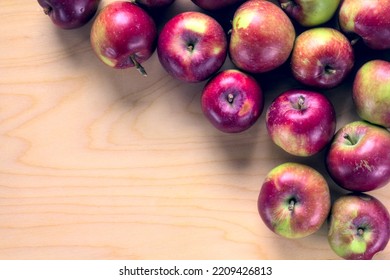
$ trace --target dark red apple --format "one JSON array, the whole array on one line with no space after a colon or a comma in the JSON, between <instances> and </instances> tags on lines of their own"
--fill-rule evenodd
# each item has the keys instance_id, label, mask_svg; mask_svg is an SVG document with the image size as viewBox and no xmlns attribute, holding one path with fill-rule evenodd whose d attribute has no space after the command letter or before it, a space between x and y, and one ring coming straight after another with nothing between
<instances>
[{"instance_id":1,"label":"dark red apple","mask_svg":"<svg viewBox=\"0 0 390 280\"><path fill-rule=\"evenodd\" d=\"M234 15L232 25L231 37L229 45L229 52L232 62L239 68L245 71L253 73L260 73L270 71L282 65L289 58L295 39L295 30L289 18L280 7L271 2L260 0L250 0L239 6Z\"/></svg>"},{"instance_id":2,"label":"dark red apple","mask_svg":"<svg viewBox=\"0 0 390 280\"><path fill-rule=\"evenodd\" d=\"M331 205L329 186L323 176L317 171L311 167L302 164L287 162L272 169L267 175L262 185L258 198L258 211L263 221L270 230L279 235L286 238L302 238L310 235L318 231L327 219Z\"/></svg>"},{"instance_id":3,"label":"dark red apple","mask_svg":"<svg viewBox=\"0 0 390 280\"><path fill-rule=\"evenodd\" d=\"M390 181L390 132L383 128L363 121L356 121L347 124L338 130L332 142L326 157L326 164L330 175L336 183L347 190L363 192L370 191L386 186Z\"/></svg>"},{"instance_id":4,"label":"dark red apple","mask_svg":"<svg viewBox=\"0 0 390 280\"><path fill-rule=\"evenodd\" d=\"M236 4L240 2L242 2L245 0L212 0L214 1L206 0L191 0L192 2L201 8L207 10L216 10L228 7L234 4Z\"/></svg>"},{"instance_id":5,"label":"dark red apple","mask_svg":"<svg viewBox=\"0 0 390 280\"><path fill-rule=\"evenodd\" d=\"M385 250L390 238L390 216L388 210L379 200L372 196L365 194L352 193L338 198L333 204L330 216L330 223L328 235L328 241L333 251L339 256L345 259L354 260L370 260L379 252Z\"/></svg>"},{"instance_id":6,"label":"dark red apple","mask_svg":"<svg viewBox=\"0 0 390 280\"><path fill-rule=\"evenodd\" d=\"M305 31L297 37L295 43L291 58L291 66L293 75L297 80L306 85L321 88L331 88L340 84L347 76L350 72L354 64L354 51L348 39L340 32L333 28L317 27Z\"/></svg>"},{"instance_id":7,"label":"dark red apple","mask_svg":"<svg viewBox=\"0 0 390 280\"><path fill-rule=\"evenodd\" d=\"M304 90L288 90L280 95L272 102L267 111L266 116L266 124L268 132L273 142L287 152L294 155L301 156L310 156L315 154L322 150L333 138L336 126L336 114L332 104L323 94L316 92Z\"/></svg>"},{"instance_id":8,"label":"dark red apple","mask_svg":"<svg viewBox=\"0 0 390 280\"><path fill-rule=\"evenodd\" d=\"M157 30L154 22L147 12L135 4L125 1L116 1L109 4L103 8L96 18L92 26L90 39L92 47L99 59L107 65L114 68L123 69L135 66L141 73L146 76L146 72L141 63L149 59L155 50L157 34Z\"/></svg>"},{"instance_id":9,"label":"dark red apple","mask_svg":"<svg viewBox=\"0 0 390 280\"><path fill-rule=\"evenodd\" d=\"M341 5L339 12L339 20L342 30L347 33L353 33L361 37L367 46L373 49L381 50L390 49L390 0L344 0Z\"/></svg>"},{"instance_id":10,"label":"dark red apple","mask_svg":"<svg viewBox=\"0 0 390 280\"><path fill-rule=\"evenodd\" d=\"M136 3L148 8L153 8L151 9L166 7L173 3L176 0L132 0L132 2Z\"/></svg>"},{"instance_id":11,"label":"dark red apple","mask_svg":"<svg viewBox=\"0 0 390 280\"><path fill-rule=\"evenodd\" d=\"M263 108L263 95L259 84L254 78L238 70L226 70L219 73L206 84L202 93L201 104L203 112L209 121L218 129L224 132L231 133L241 132L251 127L261 115Z\"/></svg>"},{"instance_id":12,"label":"dark red apple","mask_svg":"<svg viewBox=\"0 0 390 280\"><path fill-rule=\"evenodd\" d=\"M54 24L59 27L65 29L73 29L78 28L84 25L91 20L96 13L100 2L100 0L66 0L68 1L60 0L38 0L39 5L43 8L45 14L49 16Z\"/></svg>"},{"instance_id":13,"label":"dark red apple","mask_svg":"<svg viewBox=\"0 0 390 280\"><path fill-rule=\"evenodd\" d=\"M227 38L221 25L212 17L200 12L183 12L173 17L164 25L158 38L157 53L162 66L171 76L182 81L194 83L203 81L209 78L219 70L225 61L227 54Z\"/></svg>"}]
</instances>

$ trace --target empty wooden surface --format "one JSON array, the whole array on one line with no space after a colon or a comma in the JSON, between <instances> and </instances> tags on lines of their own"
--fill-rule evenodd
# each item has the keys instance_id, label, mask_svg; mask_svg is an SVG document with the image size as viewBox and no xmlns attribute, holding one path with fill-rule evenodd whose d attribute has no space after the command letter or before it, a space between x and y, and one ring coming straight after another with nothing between
<instances>
[{"instance_id":1,"label":"empty wooden surface","mask_svg":"<svg viewBox=\"0 0 390 280\"><path fill-rule=\"evenodd\" d=\"M44 14L36 1L2 0L0 6L0 259L339 259L331 250L327 242L327 225L311 236L297 240L287 240L275 235L264 226L257 213L257 196L264 177L274 166L287 161L301 162L312 166L324 174L332 190L333 198L344 192L328 177L323 163L324 153L308 158L300 158L288 155L272 143L266 132L263 114L251 129L241 134L225 134L216 130L203 116L200 106L200 93L205 83L186 84L169 77L161 67L156 52L144 65L150 76L142 78L134 69L114 70L101 63L92 52L89 40L91 22L81 29L63 30L56 28ZM342 86L324 92L334 104L337 112L338 128L350 121L358 119L351 99L351 76ZM284 66L284 70L257 76L265 95L265 109L276 96L284 90L302 85L293 80ZM157 21L160 27L171 15L186 10L199 10L191 1L177 0ZM370 192L390 209L390 185L382 189ZM390 246L375 259L390 259ZM228 59L223 69L233 67ZM102 1L101 7L113 1Z\"/></svg>"}]
</instances>

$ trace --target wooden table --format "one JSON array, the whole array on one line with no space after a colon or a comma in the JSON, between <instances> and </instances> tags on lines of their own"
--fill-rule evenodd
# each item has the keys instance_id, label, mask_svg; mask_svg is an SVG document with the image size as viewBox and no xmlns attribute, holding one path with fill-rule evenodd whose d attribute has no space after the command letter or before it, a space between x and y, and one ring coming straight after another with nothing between
<instances>
[{"instance_id":1,"label":"wooden table","mask_svg":"<svg viewBox=\"0 0 390 280\"><path fill-rule=\"evenodd\" d=\"M288 240L277 236L265 227L257 212L257 196L265 175L275 166L287 161L301 162L312 166L324 174L330 186L334 198L343 192L328 176L323 163L324 153L308 158L290 156L272 143L266 132L264 114L252 128L240 134L227 134L217 131L203 116L200 106L200 96L204 83L186 84L169 77L160 66L156 52L144 65L150 75L146 78L141 77L134 69L114 70L101 63L92 51L89 40L90 23L78 30L61 30L55 27L44 14L36 1L1 0L0 8L0 259L339 259L331 250L327 242L327 226L309 237L297 240ZM265 109L280 92L293 87L302 86L292 79L285 65L275 72L257 76L265 95ZM335 105L338 121L337 128L357 118L351 98L351 76L342 86L324 92ZM157 21L160 29L164 21L178 12L199 9L189 1L177 0ZM390 209L390 184L384 188L370 192ZM390 246L375 258L390 259ZM227 60L223 68L229 68L233 65ZM102 7L112 1L102 1Z\"/></svg>"}]
</instances>

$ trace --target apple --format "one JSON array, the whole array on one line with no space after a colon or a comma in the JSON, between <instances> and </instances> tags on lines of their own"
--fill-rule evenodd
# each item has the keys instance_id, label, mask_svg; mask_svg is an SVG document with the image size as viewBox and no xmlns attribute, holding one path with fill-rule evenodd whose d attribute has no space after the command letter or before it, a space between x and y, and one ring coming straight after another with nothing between
<instances>
[{"instance_id":1,"label":"apple","mask_svg":"<svg viewBox=\"0 0 390 280\"><path fill-rule=\"evenodd\" d=\"M380 50L390 49L390 1L386 0L344 0L340 6L339 15L339 21L341 29L345 32L358 35L369 48Z\"/></svg>"},{"instance_id":2,"label":"apple","mask_svg":"<svg viewBox=\"0 0 390 280\"><path fill-rule=\"evenodd\" d=\"M363 119L372 123L383 126L390 129L390 62L382 60L372 60L365 63L357 72L353 84L353 99L358 115Z\"/></svg>"},{"instance_id":3,"label":"apple","mask_svg":"<svg viewBox=\"0 0 390 280\"><path fill-rule=\"evenodd\" d=\"M263 96L261 88L257 81L252 77L238 70L230 69L219 73L206 84L202 92L201 105L203 112L206 117L212 124L215 127L221 131L229 133L237 133L248 129L255 123L262 113L263 107Z\"/></svg>"},{"instance_id":4,"label":"apple","mask_svg":"<svg viewBox=\"0 0 390 280\"><path fill-rule=\"evenodd\" d=\"M207 10L216 10L228 7L234 4L235 4L245 1L243 0L216 0L212 1L208 0L191 0L192 2L201 8Z\"/></svg>"},{"instance_id":5,"label":"apple","mask_svg":"<svg viewBox=\"0 0 390 280\"><path fill-rule=\"evenodd\" d=\"M332 18L336 11L340 3L340 0L278 0L282 9L291 17L297 21L301 25L306 27L310 27L317 26L323 24L327 22Z\"/></svg>"},{"instance_id":6,"label":"apple","mask_svg":"<svg viewBox=\"0 0 390 280\"><path fill-rule=\"evenodd\" d=\"M266 176L258 196L258 211L265 224L270 230L279 235L286 238L302 238L312 234L320 229L328 217L331 205L330 193L328 185L323 176L313 168L303 164L288 162L280 165L272 169Z\"/></svg>"},{"instance_id":7,"label":"apple","mask_svg":"<svg viewBox=\"0 0 390 280\"><path fill-rule=\"evenodd\" d=\"M363 121L355 121L345 125L338 130L331 144L326 156L326 164L329 174L335 182L343 188L352 191L364 192L369 191L383 187L390 182L390 132L383 128Z\"/></svg>"},{"instance_id":8,"label":"apple","mask_svg":"<svg viewBox=\"0 0 390 280\"><path fill-rule=\"evenodd\" d=\"M334 135L336 127L336 114L332 103L322 94L317 92L297 89L293 89L284 92L274 99L268 108L266 114L266 125L268 133L274 143L290 154L298 156L311 156L321 151L332 139Z\"/></svg>"},{"instance_id":9,"label":"apple","mask_svg":"<svg viewBox=\"0 0 390 280\"><path fill-rule=\"evenodd\" d=\"M163 27L158 38L157 49L158 57L164 69L173 77L179 80L191 83L195 83L203 81L209 78L219 70L225 61L227 54L227 38L221 25L212 17L200 12L194 12L190 11L178 14L169 20Z\"/></svg>"},{"instance_id":10,"label":"apple","mask_svg":"<svg viewBox=\"0 0 390 280\"><path fill-rule=\"evenodd\" d=\"M149 59L155 50L157 34L156 26L153 20L148 13L138 6L130 2L124 1L115 1L104 7L97 16L92 26L90 39L92 47L98 58L107 65L114 68L121 69L132 67L136 67L142 75L146 76L147 74L141 63Z\"/></svg>"},{"instance_id":11,"label":"apple","mask_svg":"<svg viewBox=\"0 0 390 280\"><path fill-rule=\"evenodd\" d=\"M166 7L173 3L176 0L133 0L130 2L133 2L141 5L148 8L153 8L151 9Z\"/></svg>"},{"instance_id":12,"label":"apple","mask_svg":"<svg viewBox=\"0 0 390 280\"><path fill-rule=\"evenodd\" d=\"M44 13L49 16L52 22L57 26L63 29L72 29L79 28L83 26L93 18L97 11L100 1L101 0L69 0L65 1L61 0L38 0L39 5L43 8Z\"/></svg>"},{"instance_id":13,"label":"apple","mask_svg":"<svg viewBox=\"0 0 390 280\"><path fill-rule=\"evenodd\" d=\"M283 10L274 3L262 0L250 0L240 5L234 14L232 23L231 36L229 47L229 52L231 60L239 69L252 73L261 73L273 70L282 65L289 57L292 50L295 38L295 29L290 19Z\"/></svg>"},{"instance_id":14,"label":"apple","mask_svg":"<svg viewBox=\"0 0 390 280\"><path fill-rule=\"evenodd\" d=\"M317 27L305 31L299 35L296 39L293 51L291 57L291 67L294 78L306 85L321 88L331 88L340 84L350 72L354 64L354 53L351 44L345 36L336 29L324 27Z\"/></svg>"},{"instance_id":15,"label":"apple","mask_svg":"<svg viewBox=\"0 0 390 280\"><path fill-rule=\"evenodd\" d=\"M371 260L378 252L383 251L388 243L390 236L390 216L388 210L379 200L372 196L360 193L351 193L340 197L334 201L331 210L328 237L329 244L334 252L339 256L345 259L356 260Z\"/></svg>"}]
</instances>

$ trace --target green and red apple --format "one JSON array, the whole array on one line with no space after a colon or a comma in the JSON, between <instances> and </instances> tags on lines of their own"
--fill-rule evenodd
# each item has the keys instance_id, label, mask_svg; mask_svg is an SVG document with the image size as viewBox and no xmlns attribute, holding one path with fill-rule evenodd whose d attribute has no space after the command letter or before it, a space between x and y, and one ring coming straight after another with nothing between
<instances>
[{"instance_id":1,"label":"green and red apple","mask_svg":"<svg viewBox=\"0 0 390 280\"><path fill-rule=\"evenodd\" d=\"M285 151L293 155L300 156L311 156L321 151L332 140L336 126L336 114L332 103L322 93L306 90L293 89L284 92L274 99L268 108L266 114L266 125L268 133L274 143Z\"/></svg>"},{"instance_id":2,"label":"green and red apple","mask_svg":"<svg viewBox=\"0 0 390 280\"><path fill-rule=\"evenodd\" d=\"M344 0L340 6L339 15L339 21L341 29L345 32L355 34L361 38L367 46L373 49L381 50L390 49L390 1L386 0Z\"/></svg>"},{"instance_id":3,"label":"green and red apple","mask_svg":"<svg viewBox=\"0 0 390 280\"><path fill-rule=\"evenodd\" d=\"M235 12L232 23L231 37L229 47L229 52L231 60L238 68L247 72L256 73L260 73L270 71L282 65L289 57L292 50L295 38L295 29L289 17L284 13L282 9L272 2L261 0L252 0L242 3Z\"/></svg>"},{"instance_id":4,"label":"green and red apple","mask_svg":"<svg viewBox=\"0 0 390 280\"><path fill-rule=\"evenodd\" d=\"M291 66L293 77L305 85L321 88L331 88L341 84L352 70L354 63L354 51L351 44L343 34L334 28L322 27L315 27L307 30L300 34L296 39L293 51L291 57Z\"/></svg>"},{"instance_id":5,"label":"green and red apple","mask_svg":"<svg viewBox=\"0 0 390 280\"><path fill-rule=\"evenodd\" d=\"M298 163L288 162L280 165L272 169L266 176L261 188L258 198L258 211L264 223L270 230L279 235L286 238L302 238L310 235L318 231L327 219L331 205L330 193L328 185L324 177L315 169L306 165Z\"/></svg>"},{"instance_id":6,"label":"green and red apple","mask_svg":"<svg viewBox=\"0 0 390 280\"><path fill-rule=\"evenodd\" d=\"M383 126L390 129L390 62L383 60L372 60L367 62L358 70L353 83L353 99L358 115L363 119L372 123Z\"/></svg>"},{"instance_id":7,"label":"green and red apple","mask_svg":"<svg viewBox=\"0 0 390 280\"><path fill-rule=\"evenodd\" d=\"M320 25L325 23L329 21L335 14L340 3L340 0L278 0L282 9L292 18L297 21L301 25L307 27L311 27Z\"/></svg>"},{"instance_id":8,"label":"green and red apple","mask_svg":"<svg viewBox=\"0 0 390 280\"><path fill-rule=\"evenodd\" d=\"M371 191L386 186L390 181L390 132L382 127L378 126L362 121L355 121L345 125L338 130L331 144L326 156L326 165L332 179L341 187L348 190L362 192Z\"/></svg>"},{"instance_id":9,"label":"green and red apple","mask_svg":"<svg viewBox=\"0 0 390 280\"><path fill-rule=\"evenodd\" d=\"M356 260L371 260L376 254L385 249L389 241L390 235L390 216L388 210L379 200L372 196L366 194L356 193L352 193L340 197L333 203L330 216L330 221L328 235L328 241L333 251L339 256L345 259Z\"/></svg>"},{"instance_id":10,"label":"green and red apple","mask_svg":"<svg viewBox=\"0 0 390 280\"><path fill-rule=\"evenodd\" d=\"M219 70L225 61L227 54L227 39L224 31L221 25L212 17L200 12L189 11L178 14L169 20L164 26L161 31L158 39L157 50L158 57L161 64L168 74L179 80L191 83L195 83L203 81L209 78Z\"/></svg>"},{"instance_id":11,"label":"green and red apple","mask_svg":"<svg viewBox=\"0 0 390 280\"><path fill-rule=\"evenodd\" d=\"M142 75L146 76L146 72L141 63L149 59L155 50L157 35L157 30L154 21L147 12L137 5L126 1L115 1L105 6L96 17L92 26L90 38L92 47L97 56L102 62L111 67L119 69L123 69L131 67L136 67Z\"/></svg>"}]
</instances>

